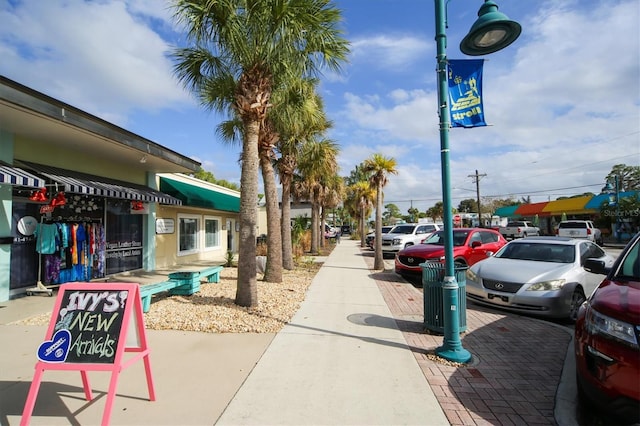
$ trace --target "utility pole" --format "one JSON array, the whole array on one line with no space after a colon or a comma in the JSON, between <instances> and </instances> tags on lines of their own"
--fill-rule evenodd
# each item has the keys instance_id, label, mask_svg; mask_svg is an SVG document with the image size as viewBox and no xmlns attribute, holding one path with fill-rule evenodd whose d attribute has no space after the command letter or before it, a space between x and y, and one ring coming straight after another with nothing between
<instances>
[{"instance_id":1,"label":"utility pole","mask_svg":"<svg viewBox=\"0 0 640 426\"><path fill-rule=\"evenodd\" d=\"M487 176L486 174L479 174L477 169L476 171L475 169L475 175L469 175L467 176L473 178L476 185L477 199L477 207L478 211L479 227L483 227L482 221L482 217L480 199L480 195L479 182L481 178Z\"/></svg>"}]
</instances>

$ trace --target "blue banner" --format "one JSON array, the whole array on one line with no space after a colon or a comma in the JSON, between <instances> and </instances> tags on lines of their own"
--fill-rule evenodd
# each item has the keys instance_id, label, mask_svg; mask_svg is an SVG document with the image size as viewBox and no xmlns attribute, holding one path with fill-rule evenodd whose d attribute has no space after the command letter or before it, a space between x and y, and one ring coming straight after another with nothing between
<instances>
[{"instance_id":1,"label":"blue banner","mask_svg":"<svg viewBox=\"0 0 640 426\"><path fill-rule=\"evenodd\" d=\"M450 115L452 127L463 127L468 128L488 125L484 120L484 113L482 101L482 77L483 59L476 59L472 60L448 60L448 83L450 106Z\"/></svg>"}]
</instances>

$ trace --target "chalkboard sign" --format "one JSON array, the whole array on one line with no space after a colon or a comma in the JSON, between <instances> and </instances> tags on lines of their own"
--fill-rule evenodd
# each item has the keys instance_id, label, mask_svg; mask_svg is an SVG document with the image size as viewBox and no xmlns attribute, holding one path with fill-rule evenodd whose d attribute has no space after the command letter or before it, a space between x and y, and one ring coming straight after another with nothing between
<instances>
[{"instance_id":1,"label":"chalkboard sign","mask_svg":"<svg viewBox=\"0 0 640 426\"><path fill-rule=\"evenodd\" d=\"M111 380L103 414L102 425L109 424L113 404L116 394L117 376L126 368L133 365L136 360L143 361L150 401L155 401L155 393L149 357L150 350L147 343L139 286L135 283L67 283L60 286L44 342L38 347L34 378L31 384L23 412L21 424L29 424L44 371L51 370L80 371L86 399L90 401L93 397L88 375L89 371L111 372ZM131 356L124 357L125 352L129 352Z\"/></svg>"},{"instance_id":2,"label":"chalkboard sign","mask_svg":"<svg viewBox=\"0 0 640 426\"><path fill-rule=\"evenodd\" d=\"M124 313L129 293L127 290L86 290L64 291L55 314L54 334L52 340L43 343L38 351L38 358L44 362L95 363L114 363L116 351L121 333Z\"/></svg>"}]
</instances>

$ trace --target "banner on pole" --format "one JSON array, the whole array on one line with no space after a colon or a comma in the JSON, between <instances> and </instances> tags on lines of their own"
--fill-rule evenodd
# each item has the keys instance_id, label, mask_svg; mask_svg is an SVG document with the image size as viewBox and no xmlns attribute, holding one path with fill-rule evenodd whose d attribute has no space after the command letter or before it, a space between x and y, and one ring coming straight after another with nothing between
<instances>
[{"instance_id":1,"label":"banner on pole","mask_svg":"<svg viewBox=\"0 0 640 426\"><path fill-rule=\"evenodd\" d=\"M483 59L476 59L472 60L448 60L448 83L450 106L450 115L452 127L461 127L468 128L488 125L484 120L484 113L482 101L482 77Z\"/></svg>"}]
</instances>

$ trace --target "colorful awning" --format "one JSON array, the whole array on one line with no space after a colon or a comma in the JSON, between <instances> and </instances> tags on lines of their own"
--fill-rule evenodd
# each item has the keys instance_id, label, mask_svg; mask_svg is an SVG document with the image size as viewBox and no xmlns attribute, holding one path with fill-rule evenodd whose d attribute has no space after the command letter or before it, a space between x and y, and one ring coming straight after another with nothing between
<instances>
[{"instance_id":1,"label":"colorful awning","mask_svg":"<svg viewBox=\"0 0 640 426\"><path fill-rule=\"evenodd\" d=\"M543 214L543 210L549 202L540 202L538 203L522 204L516 209L515 213L523 217L533 217L536 215L542 216L550 214Z\"/></svg>"},{"instance_id":2,"label":"colorful awning","mask_svg":"<svg viewBox=\"0 0 640 426\"><path fill-rule=\"evenodd\" d=\"M20 168L12 166L4 162L0 162L0 184L6 184L25 187L40 188L45 186L45 180L38 177Z\"/></svg>"},{"instance_id":3,"label":"colorful awning","mask_svg":"<svg viewBox=\"0 0 640 426\"><path fill-rule=\"evenodd\" d=\"M60 190L65 192L90 195L129 200L174 205L178 205L182 204L181 200L171 196L142 185L95 176L78 172L56 168L49 166L25 162L20 162L20 164L29 169L48 178L55 184L60 185Z\"/></svg>"},{"instance_id":4,"label":"colorful awning","mask_svg":"<svg viewBox=\"0 0 640 426\"><path fill-rule=\"evenodd\" d=\"M507 206L501 207L496 209L494 215L501 217L508 218L516 218L520 216L514 213L520 206L521 205L513 205L511 206Z\"/></svg>"},{"instance_id":5,"label":"colorful awning","mask_svg":"<svg viewBox=\"0 0 640 426\"><path fill-rule=\"evenodd\" d=\"M564 213L568 215L571 214L587 214L592 213L585 210L585 206L593 197L591 196L584 196L580 197L576 197L559 200L551 201L547 203L543 210L547 215L556 216L562 215Z\"/></svg>"}]
</instances>

